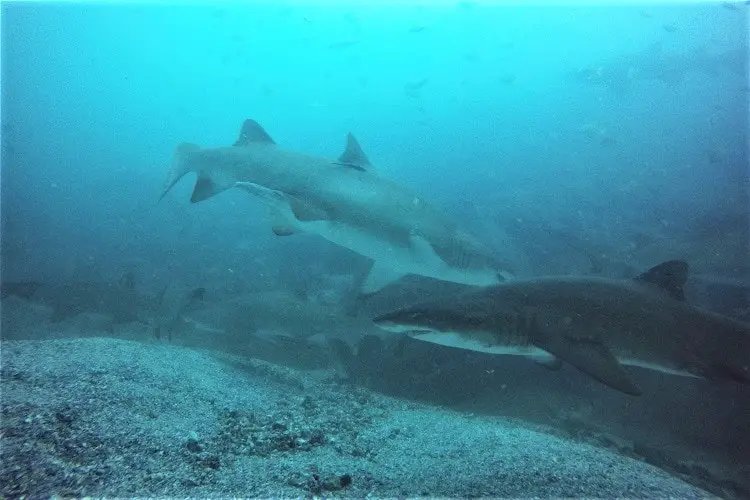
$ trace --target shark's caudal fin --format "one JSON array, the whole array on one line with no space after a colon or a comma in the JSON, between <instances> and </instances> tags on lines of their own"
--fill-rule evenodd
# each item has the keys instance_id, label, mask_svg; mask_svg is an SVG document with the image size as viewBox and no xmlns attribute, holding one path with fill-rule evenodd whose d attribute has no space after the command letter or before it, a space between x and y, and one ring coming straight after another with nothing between
<instances>
[{"instance_id":1,"label":"shark's caudal fin","mask_svg":"<svg viewBox=\"0 0 750 500\"><path fill-rule=\"evenodd\" d=\"M373 168L366 154L365 154L357 140L352 133L348 133L347 138L347 142L345 150L339 158L336 163L343 165L350 166L363 171L369 170Z\"/></svg>"},{"instance_id":2,"label":"shark's caudal fin","mask_svg":"<svg viewBox=\"0 0 750 500\"><path fill-rule=\"evenodd\" d=\"M648 284L655 287L671 296L676 300L685 301L684 287L688 276L689 267L686 262L678 260L671 260L658 265L652 268L635 278L636 281Z\"/></svg>"},{"instance_id":3,"label":"shark's caudal fin","mask_svg":"<svg viewBox=\"0 0 750 500\"><path fill-rule=\"evenodd\" d=\"M276 144L270 136L257 121L250 119L246 119L243 123L238 139L232 146L241 147L256 143Z\"/></svg>"},{"instance_id":4,"label":"shark's caudal fin","mask_svg":"<svg viewBox=\"0 0 750 500\"><path fill-rule=\"evenodd\" d=\"M200 147L191 143L181 143L175 150L171 167L164 187L159 199L162 200L169 190L186 174L191 170L188 159L191 154L200 150Z\"/></svg>"}]
</instances>

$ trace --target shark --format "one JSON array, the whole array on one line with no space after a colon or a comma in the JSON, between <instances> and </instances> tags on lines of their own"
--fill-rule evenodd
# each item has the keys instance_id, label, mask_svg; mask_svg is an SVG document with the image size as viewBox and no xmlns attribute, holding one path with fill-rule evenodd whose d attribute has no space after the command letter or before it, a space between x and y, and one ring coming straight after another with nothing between
<instances>
[{"instance_id":1,"label":"shark","mask_svg":"<svg viewBox=\"0 0 750 500\"><path fill-rule=\"evenodd\" d=\"M632 279L622 280L581 276L542 277L516 280L496 285L469 290L458 296L415 304L377 316L373 320L380 328L392 332L407 332L410 337L447 346L494 354L525 356L551 368L559 368L565 362L610 387L629 395L640 395L642 391L625 366L637 366L671 374L713 379L726 379L750 385L750 325L691 305L685 301L684 288L688 273L688 263L676 260L662 263Z\"/></svg>"},{"instance_id":2,"label":"shark","mask_svg":"<svg viewBox=\"0 0 750 500\"><path fill-rule=\"evenodd\" d=\"M687 79L688 75L701 75L711 77L717 77L723 75L734 75L738 78L744 78L748 70L746 50L740 49L733 49L721 51L710 51L704 48L698 48L691 51L665 51L659 41L640 51L620 54L602 62L578 70L573 73L573 80L581 83L606 87L615 94L628 95L636 84L643 81L656 81L673 86Z\"/></svg>"},{"instance_id":3,"label":"shark","mask_svg":"<svg viewBox=\"0 0 750 500\"><path fill-rule=\"evenodd\" d=\"M194 347L211 348L276 360L292 360L294 364L314 360L327 361L341 378L351 378L358 368L357 360L382 339L384 332L373 324L369 314L350 314L339 304L322 303L285 290L277 290L244 294L207 304L203 307L186 312L178 319L179 335L175 337L177 343Z\"/></svg>"},{"instance_id":4,"label":"shark","mask_svg":"<svg viewBox=\"0 0 750 500\"><path fill-rule=\"evenodd\" d=\"M230 147L202 148L194 144L184 143L178 146L160 200L186 174L193 172L198 174L190 200L194 203L208 199L230 188L239 188L262 200L269 208L273 233L281 237L299 233L312 233L373 260L373 266L360 288L361 294L371 294L409 274L425 276L440 280L480 286L495 284L512 277L512 266L496 256L486 247L422 197L377 173L355 137L348 133L345 151L335 160L282 149L255 120L249 119L242 124L238 140Z\"/></svg>"}]
</instances>

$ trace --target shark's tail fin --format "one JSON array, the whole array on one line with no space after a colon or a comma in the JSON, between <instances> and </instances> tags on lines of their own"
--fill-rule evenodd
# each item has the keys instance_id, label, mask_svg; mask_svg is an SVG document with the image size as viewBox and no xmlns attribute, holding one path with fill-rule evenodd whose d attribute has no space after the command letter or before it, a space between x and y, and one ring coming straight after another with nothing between
<instances>
[{"instance_id":1,"label":"shark's tail fin","mask_svg":"<svg viewBox=\"0 0 750 500\"><path fill-rule=\"evenodd\" d=\"M190 143L182 143L177 146L164 188L159 199L161 200L174 185L186 174L190 171L190 162L187 161L190 154L200 150L200 146Z\"/></svg>"}]
</instances>

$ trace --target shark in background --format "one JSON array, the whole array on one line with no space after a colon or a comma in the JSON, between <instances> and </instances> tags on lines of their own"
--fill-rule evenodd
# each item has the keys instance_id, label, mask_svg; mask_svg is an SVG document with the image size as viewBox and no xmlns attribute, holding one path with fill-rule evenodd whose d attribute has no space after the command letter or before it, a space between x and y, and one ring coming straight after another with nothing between
<instances>
[{"instance_id":1,"label":"shark in background","mask_svg":"<svg viewBox=\"0 0 750 500\"><path fill-rule=\"evenodd\" d=\"M234 146L202 149L194 144L184 143L178 146L161 198L187 173L196 172L197 178L190 202L203 201L233 187L244 189L265 202L270 209L273 233L280 236L302 233L318 234L329 241L372 259L375 263L360 288L363 294L372 293L408 274L422 275L440 280L481 286L499 283L512 275L511 266L495 256L483 245L421 197L374 172L372 165L353 135L348 134L346 150L336 161L281 149L257 122L247 119Z\"/></svg>"},{"instance_id":2,"label":"shark in background","mask_svg":"<svg viewBox=\"0 0 750 500\"><path fill-rule=\"evenodd\" d=\"M621 54L593 65L575 71L572 76L574 81L586 84L605 87L615 93L622 95L629 94L638 82L657 81L669 85L676 85L684 81L691 75L702 75L710 77L718 77L724 75L733 75L740 79L746 78L748 67L746 50L738 49L715 51L704 48L681 52L664 50L660 41L641 51Z\"/></svg>"},{"instance_id":3,"label":"shark in background","mask_svg":"<svg viewBox=\"0 0 750 500\"><path fill-rule=\"evenodd\" d=\"M565 361L599 381L626 394L639 395L642 391L623 365L637 366L673 374L715 379L728 379L750 386L750 325L686 304L683 290L689 268L684 261L670 261L659 265L633 279L624 280L590 277L544 277L520 280L467 291L461 295L424 302L378 316L373 321L383 329L394 332L407 332L413 338L447 346L494 354L526 356L551 368L558 368Z\"/></svg>"},{"instance_id":4,"label":"shark in background","mask_svg":"<svg viewBox=\"0 0 750 500\"><path fill-rule=\"evenodd\" d=\"M136 288L133 276L129 273L116 282L96 281L78 281L66 283L44 283L32 281L20 281L0 282L0 297L3 312L2 319L3 334L5 338L21 335L32 325L39 326L43 329L64 330L68 327L75 329L81 327L112 331L115 327L135 323L150 330L157 339L164 333L171 341L172 332L179 326L183 314L200 306L206 289L173 285L165 288L157 295L141 292Z\"/></svg>"}]
</instances>

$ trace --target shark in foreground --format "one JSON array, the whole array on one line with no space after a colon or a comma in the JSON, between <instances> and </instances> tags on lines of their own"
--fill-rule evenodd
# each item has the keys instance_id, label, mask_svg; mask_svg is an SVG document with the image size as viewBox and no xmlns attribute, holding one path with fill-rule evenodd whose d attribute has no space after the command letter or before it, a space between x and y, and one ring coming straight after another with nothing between
<instances>
[{"instance_id":1,"label":"shark in foreground","mask_svg":"<svg viewBox=\"0 0 750 500\"><path fill-rule=\"evenodd\" d=\"M336 161L281 149L257 122L247 119L234 146L205 149L186 143L179 145L161 198L188 172L197 172L197 179L190 202L199 202L233 187L241 188L260 198L270 207L273 232L280 236L303 232L318 234L330 241L374 260L374 264L361 289L362 293L372 293L407 274L421 275L445 281L482 286L499 283L509 275L509 267L490 254L478 241L463 231L422 198L373 172L372 165L355 138L349 133L346 150Z\"/></svg>"},{"instance_id":2,"label":"shark in foreground","mask_svg":"<svg viewBox=\"0 0 750 500\"><path fill-rule=\"evenodd\" d=\"M588 277L547 277L514 281L470 291L457 297L418 304L376 317L374 321L381 328L396 332L407 332L414 338L448 346L490 353L527 356L554 368L566 362L608 386L631 395L638 395L642 392L623 365L638 366L674 374L708 378L728 379L750 385L750 325L691 306L685 302L683 287L687 279L688 265L682 261L671 261L660 264L630 281Z\"/></svg>"}]
</instances>

